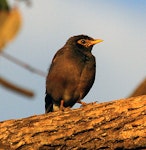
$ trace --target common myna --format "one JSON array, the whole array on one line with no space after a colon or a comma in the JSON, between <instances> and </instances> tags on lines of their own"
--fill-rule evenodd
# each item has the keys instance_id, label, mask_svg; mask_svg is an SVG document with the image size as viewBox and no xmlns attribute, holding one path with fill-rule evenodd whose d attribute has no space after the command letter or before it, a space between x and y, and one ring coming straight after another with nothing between
<instances>
[{"instance_id":1,"label":"common myna","mask_svg":"<svg viewBox=\"0 0 146 150\"><path fill-rule=\"evenodd\" d=\"M80 103L82 104L81 100L85 97L91 88L94 82L95 78L96 65L95 58L92 54L91 51L94 45L103 41L104 40L98 39L94 39L88 36L84 35L77 35L79 36L74 36L68 39L68 40L64 46L59 50L58 50L53 59L47 76L46 83L46 88L45 107L46 113L59 110L63 110L66 107L71 107L76 103Z\"/></svg>"}]
</instances>

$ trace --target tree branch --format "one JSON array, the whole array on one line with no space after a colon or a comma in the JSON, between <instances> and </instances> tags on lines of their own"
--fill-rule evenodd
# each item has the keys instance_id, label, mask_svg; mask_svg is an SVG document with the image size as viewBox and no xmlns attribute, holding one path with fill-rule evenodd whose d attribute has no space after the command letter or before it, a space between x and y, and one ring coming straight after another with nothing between
<instances>
[{"instance_id":1,"label":"tree branch","mask_svg":"<svg viewBox=\"0 0 146 150\"><path fill-rule=\"evenodd\" d=\"M142 96L108 102L97 104L95 103L87 105L78 109L69 110L64 112L55 112L36 116L32 116L27 118L15 120L11 120L0 122L0 142L2 146L6 146L12 149L27 150L38 149L42 150L59 149L67 150L70 149L105 149L103 150L114 149L118 150L127 149L140 149L138 150L146 149L146 95Z\"/></svg>"},{"instance_id":2,"label":"tree branch","mask_svg":"<svg viewBox=\"0 0 146 150\"><path fill-rule=\"evenodd\" d=\"M146 95L146 78L145 78L134 91L130 96L131 97L143 95Z\"/></svg>"},{"instance_id":3,"label":"tree branch","mask_svg":"<svg viewBox=\"0 0 146 150\"><path fill-rule=\"evenodd\" d=\"M14 84L7 80L1 77L0 78L0 84L4 87L18 93L25 96L32 97L34 96L34 92L27 89L26 89Z\"/></svg>"},{"instance_id":4,"label":"tree branch","mask_svg":"<svg viewBox=\"0 0 146 150\"><path fill-rule=\"evenodd\" d=\"M0 53L1 55L2 56L12 62L30 71L31 72L32 72L41 76L46 77L46 73L38 69L33 67L26 63L20 60L15 57L10 55L10 54L3 52Z\"/></svg>"}]
</instances>

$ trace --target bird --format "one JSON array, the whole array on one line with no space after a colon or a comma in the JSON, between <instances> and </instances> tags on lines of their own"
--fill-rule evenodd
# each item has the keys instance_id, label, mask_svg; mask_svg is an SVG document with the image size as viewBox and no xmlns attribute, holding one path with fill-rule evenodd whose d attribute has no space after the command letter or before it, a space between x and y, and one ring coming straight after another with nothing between
<instances>
[{"instance_id":1,"label":"bird","mask_svg":"<svg viewBox=\"0 0 146 150\"><path fill-rule=\"evenodd\" d=\"M79 103L83 105L87 103L81 101L87 94L91 88L93 84L95 79L96 67L96 62L95 57L91 52L94 45L103 41L104 40L98 39L92 39L94 38L82 34L80 35L70 37L62 48L57 51L52 60L46 79L46 85L45 106L45 113L54 112L54 111L63 110L66 108L71 108L75 103Z\"/></svg>"}]
</instances>

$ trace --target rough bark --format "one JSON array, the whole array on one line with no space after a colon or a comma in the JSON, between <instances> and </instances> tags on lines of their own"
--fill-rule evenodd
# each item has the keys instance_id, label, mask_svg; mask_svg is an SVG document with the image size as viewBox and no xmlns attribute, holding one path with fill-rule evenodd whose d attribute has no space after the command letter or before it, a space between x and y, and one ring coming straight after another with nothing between
<instances>
[{"instance_id":1,"label":"rough bark","mask_svg":"<svg viewBox=\"0 0 146 150\"><path fill-rule=\"evenodd\" d=\"M100 149L108 150L113 149L117 150L130 149L140 149L138 150L146 149L146 95L142 95L144 96L134 97L97 104L98 103L89 104L85 106L78 109L68 110L64 112L55 112L36 116L32 116L27 118L15 120L11 120L0 122L0 148L3 149L31 150L50 150L57 149L62 150L97 149L102 150Z\"/></svg>"}]
</instances>

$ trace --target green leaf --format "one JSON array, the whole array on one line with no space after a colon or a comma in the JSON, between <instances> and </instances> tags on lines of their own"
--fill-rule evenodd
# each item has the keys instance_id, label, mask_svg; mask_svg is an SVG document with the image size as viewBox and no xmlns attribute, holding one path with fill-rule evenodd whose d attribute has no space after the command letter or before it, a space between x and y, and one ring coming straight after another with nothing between
<instances>
[{"instance_id":1,"label":"green leaf","mask_svg":"<svg viewBox=\"0 0 146 150\"><path fill-rule=\"evenodd\" d=\"M0 11L2 10L5 11L3 10L8 11L10 10L9 4L8 6L7 0L0 0Z\"/></svg>"}]
</instances>

